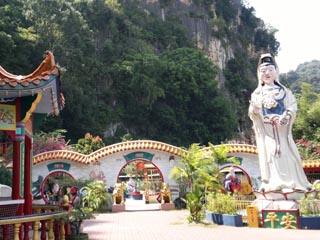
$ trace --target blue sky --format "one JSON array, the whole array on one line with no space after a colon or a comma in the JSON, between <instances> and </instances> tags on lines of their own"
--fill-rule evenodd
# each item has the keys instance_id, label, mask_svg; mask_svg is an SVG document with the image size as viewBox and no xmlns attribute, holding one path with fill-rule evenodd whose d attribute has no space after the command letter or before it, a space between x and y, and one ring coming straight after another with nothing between
<instances>
[{"instance_id":1,"label":"blue sky","mask_svg":"<svg viewBox=\"0 0 320 240\"><path fill-rule=\"evenodd\" d=\"M291 70L296 70L297 66L302 63L314 60L320 60L320 26L319 28L320 20L320 0L243 0L250 6L254 7L256 11L256 16L262 19L267 24L269 24L278 30L275 36L280 43L280 50L278 55L276 58L281 73L285 73Z\"/></svg>"}]
</instances>

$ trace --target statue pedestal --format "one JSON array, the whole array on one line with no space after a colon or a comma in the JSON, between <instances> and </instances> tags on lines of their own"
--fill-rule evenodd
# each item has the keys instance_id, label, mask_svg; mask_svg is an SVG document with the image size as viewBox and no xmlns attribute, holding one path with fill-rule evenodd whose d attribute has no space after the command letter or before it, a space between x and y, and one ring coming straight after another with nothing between
<instances>
[{"instance_id":1,"label":"statue pedestal","mask_svg":"<svg viewBox=\"0 0 320 240\"><path fill-rule=\"evenodd\" d=\"M267 228L299 228L299 222L298 218L299 216L298 203L293 200L275 200L257 199L250 205L256 207L261 223L262 227ZM282 223L286 222L282 219L289 219L290 226Z\"/></svg>"},{"instance_id":2,"label":"statue pedestal","mask_svg":"<svg viewBox=\"0 0 320 240\"><path fill-rule=\"evenodd\" d=\"M296 201L292 200L266 200L256 199L252 204L252 205L257 207L258 211L260 212L263 210L291 210L298 209L298 205Z\"/></svg>"},{"instance_id":3,"label":"statue pedestal","mask_svg":"<svg viewBox=\"0 0 320 240\"><path fill-rule=\"evenodd\" d=\"M260 192L254 190L253 192L255 195L257 199L262 200L299 200L303 198L306 194L315 194L315 191L310 191L308 192L300 190L295 190L287 189L289 190L275 191Z\"/></svg>"},{"instance_id":4,"label":"statue pedestal","mask_svg":"<svg viewBox=\"0 0 320 240\"><path fill-rule=\"evenodd\" d=\"M162 203L160 206L160 210L174 210L175 208L175 207L174 203Z\"/></svg>"},{"instance_id":5,"label":"statue pedestal","mask_svg":"<svg viewBox=\"0 0 320 240\"><path fill-rule=\"evenodd\" d=\"M119 204L113 204L112 207L112 212L121 212L125 211L125 205Z\"/></svg>"}]
</instances>

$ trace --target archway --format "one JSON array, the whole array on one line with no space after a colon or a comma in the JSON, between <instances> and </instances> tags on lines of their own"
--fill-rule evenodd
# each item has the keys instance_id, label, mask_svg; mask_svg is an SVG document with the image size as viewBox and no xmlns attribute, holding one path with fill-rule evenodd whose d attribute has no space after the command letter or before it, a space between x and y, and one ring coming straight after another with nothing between
<instances>
[{"instance_id":1,"label":"archway","mask_svg":"<svg viewBox=\"0 0 320 240\"><path fill-rule=\"evenodd\" d=\"M43 200L46 204L61 204L64 195L68 195L71 204L74 202L77 196L78 192L78 187L74 185L75 180L73 176L67 172L63 171L55 171L46 176L44 180L43 180L40 188L41 194L41 196Z\"/></svg>"},{"instance_id":2,"label":"archway","mask_svg":"<svg viewBox=\"0 0 320 240\"><path fill-rule=\"evenodd\" d=\"M249 175L244 169L237 165L229 165L221 168L219 171L223 174L223 178L225 179L225 178L232 168L234 169L234 172L239 180L240 180L241 186L240 192L239 193L243 195L248 195L252 194L252 184L251 179Z\"/></svg>"},{"instance_id":3,"label":"archway","mask_svg":"<svg viewBox=\"0 0 320 240\"><path fill-rule=\"evenodd\" d=\"M137 200L143 200L147 203L159 203L159 196L161 188L161 185L164 179L162 173L158 167L153 163L144 159L135 159L126 163L120 170L117 177L117 183L126 182L125 197Z\"/></svg>"}]
</instances>

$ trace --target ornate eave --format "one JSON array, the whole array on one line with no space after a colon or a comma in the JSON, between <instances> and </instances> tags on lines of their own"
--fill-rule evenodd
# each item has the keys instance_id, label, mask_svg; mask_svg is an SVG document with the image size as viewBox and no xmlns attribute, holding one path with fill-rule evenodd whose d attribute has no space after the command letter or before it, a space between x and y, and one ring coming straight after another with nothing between
<instances>
[{"instance_id":1,"label":"ornate eave","mask_svg":"<svg viewBox=\"0 0 320 240\"><path fill-rule=\"evenodd\" d=\"M58 68L55 64L54 56L50 51L46 51L46 57L35 71L32 73L24 76L20 75L16 75L9 73L4 69L0 65L0 103L6 103L18 98L37 95L37 100L36 104L33 109L35 113L42 113L53 114L58 115L60 111L64 106L64 98L60 88L61 83L60 78L60 72Z\"/></svg>"}]
</instances>

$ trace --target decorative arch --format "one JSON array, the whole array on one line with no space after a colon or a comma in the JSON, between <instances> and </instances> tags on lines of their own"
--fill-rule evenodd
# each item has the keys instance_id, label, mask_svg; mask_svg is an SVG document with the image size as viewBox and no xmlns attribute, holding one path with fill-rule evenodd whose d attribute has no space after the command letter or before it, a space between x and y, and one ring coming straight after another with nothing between
<instances>
[{"instance_id":1,"label":"decorative arch","mask_svg":"<svg viewBox=\"0 0 320 240\"><path fill-rule=\"evenodd\" d=\"M100 159L110 155L125 151L132 150L143 150L141 149L150 150L156 150L166 152L180 157L187 152L186 150L175 146L160 142L148 140L138 140L134 141L131 141L114 144L100 149L88 155L85 155L77 152L66 150L58 150L46 152L34 156L33 163L35 165L39 164L46 161L58 159L63 159L72 161L84 164L90 164L96 162ZM258 154L257 146L242 144L224 144L229 147L229 153L243 153ZM204 149L204 151L208 151L211 149L209 147Z\"/></svg>"},{"instance_id":2,"label":"decorative arch","mask_svg":"<svg viewBox=\"0 0 320 240\"><path fill-rule=\"evenodd\" d=\"M229 173L229 170L232 166L235 170L236 168L236 175L239 175L239 172L244 174L245 178L246 181L243 181L243 179L239 179L241 180L241 188L240 192L245 195L248 194L252 193L252 183L251 178L247 172L241 167L239 165L229 164L231 165L226 165L221 167L219 171Z\"/></svg>"},{"instance_id":3,"label":"decorative arch","mask_svg":"<svg viewBox=\"0 0 320 240\"><path fill-rule=\"evenodd\" d=\"M48 182L50 177L55 176L53 175L61 174L62 177L70 177L71 179L75 179L74 178L71 173L60 169L60 170L53 171L48 174L43 180L41 184L40 190L41 196L43 201L47 204L51 201L54 201L47 198L50 197L50 194L55 194L52 191L51 186L48 185L52 183L46 183ZM52 195L52 198L57 197L56 202L60 202L62 201L62 196L66 193L62 192L65 191L67 186L59 186L57 196L54 196ZM70 197L70 202L74 202L74 198L71 198ZM78 191L78 189L77 188L77 192L74 194L74 196L75 198L76 194ZM51 193L46 193L46 191L51 191ZM61 199L57 200L59 196Z\"/></svg>"},{"instance_id":4,"label":"decorative arch","mask_svg":"<svg viewBox=\"0 0 320 240\"><path fill-rule=\"evenodd\" d=\"M186 152L184 149L175 146L160 142L148 140L137 140L133 141L123 142L104 147L88 155L86 155L72 151L66 150L58 150L46 152L34 156L34 162L33 160L34 165L47 161L52 160L59 159L63 159L81 163L84 164L90 164L96 162L100 159L110 155L125 151L132 150L146 149L147 150L156 150L166 152L178 156L182 156L182 154Z\"/></svg>"},{"instance_id":5,"label":"decorative arch","mask_svg":"<svg viewBox=\"0 0 320 240\"><path fill-rule=\"evenodd\" d=\"M146 159L142 159L136 158L138 159L134 159L128 162L125 162L127 163L123 165L123 166L119 171L117 177L117 183L119 178L121 174L121 173L125 168L127 166L131 163L135 162L136 161L141 161L146 162L153 165L158 172L159 172L161 181L163 182L164 180L163 174L162 173L158 166L151 161L145 160Z\"/></svg>"}]
</instances>

